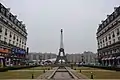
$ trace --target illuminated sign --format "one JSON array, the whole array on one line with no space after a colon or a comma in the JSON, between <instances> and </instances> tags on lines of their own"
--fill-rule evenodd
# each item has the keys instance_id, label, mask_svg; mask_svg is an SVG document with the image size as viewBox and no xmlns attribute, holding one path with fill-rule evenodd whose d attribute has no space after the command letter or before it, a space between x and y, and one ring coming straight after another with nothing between
<instances>
[{"instance_id":1,"label":"illuminated sign","mask_svg":"<svg viewBox=\"0 0 120 80\"><path fill-rule=\"evenodd\" d=\"M0 48L0 52L3 53L9 53L11 52L7 49Z\"/></svg>"},{"instance_id":2,"label":"illuminated sign","mask_svg":"<svg viewBox=\"0 0 120 80\"><path fill-rule=\"evenodd\" d=\"M17 48L13 48L12 51L13 53L18 54L25 54L26 53L25 50L24 50Z\"/></svg>"}]
</instances>

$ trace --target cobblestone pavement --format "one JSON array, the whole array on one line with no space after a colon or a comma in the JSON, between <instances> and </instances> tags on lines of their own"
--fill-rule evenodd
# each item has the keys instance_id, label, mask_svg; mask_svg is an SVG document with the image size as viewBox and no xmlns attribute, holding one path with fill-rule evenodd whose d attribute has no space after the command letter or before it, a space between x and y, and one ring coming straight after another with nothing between
<instances>
[{"instance_id":1,"label":"cobblestone pavement","mask_svg":"<svg viewBox=\"0 0 120 80\"><path fill-rule=\"evenodd\" d=\"M84 75L80 73L79 74L74 70L68 67L66 68L70 71L71 71L73 75L74 75L79 79L87 79L89 78Z\"/></svg>"},{"instance_id":2,"label":"cobblestone pavement","mask_svg":"<svg viewBox=\"0 0 120 80\"><path fill-rule=\"evenodd\" d=\"M53 69L46 72L38 77L37 79L41 79L39 80L44 79L48 79L48 77L58 68L56 67L54 68Z\"/></svg>"},{"instance_id":3,"label":"cobblestone pavement","mask_svg":"<svg viewBox=\"0 0 120 80\"><path fill-rule=\"evenodd\" d=\"M55 74L52 79L49 80L74 80L76 79L73 79L69 73L68 72L67 73L65 69L58 69L58 70ZM56 69L57 71L57 67L53 68L53 69L46 72L38 77L39 78L36 78L42 80L40 79L44 80L42 79L47 80L50 75L51 77L51 73L52 75ZM68 70L75 76L78 78L75 80L81 79L89 79L87 77L81 74L79 74L74 70L68 67L67 66L67 70Z\"/></svg>"},{"instance_id":4,"label":"cobblestone pavement","mask_svg":"<svg viewBox=\"0 0 120 80\"><path fill-rule=\"evenodd\" d=\"M73 79L69 74L68 72L56 72L53 78L53 80L72 80Z\"/></svg>"}]
</instances>

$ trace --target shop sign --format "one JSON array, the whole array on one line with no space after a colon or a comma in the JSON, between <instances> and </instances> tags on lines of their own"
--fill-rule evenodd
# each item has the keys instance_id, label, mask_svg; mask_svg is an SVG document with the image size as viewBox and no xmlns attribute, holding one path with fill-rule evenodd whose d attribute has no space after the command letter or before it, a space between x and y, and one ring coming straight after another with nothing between
<instances>
[{"instance_id":1,"label":"shop sign","mask_svg":"<svg viewBox=\"0 0 120 80\"><path fill-rule=\"evenodd\" d=\"M18 54L25 54L25 50L24 50L17 48L13 48L12 51L13 53Z\"/></svg>"},{"instance_id":2,"label":"shop sign","mask_svg":"<svg viewBox=\"0 0 120 80\"><path fill-rule=\"evenodd\" d=\"M3 53L9 53L11 52L7 49L0 48L0 52Z\"/></svg>"}]
</instances>

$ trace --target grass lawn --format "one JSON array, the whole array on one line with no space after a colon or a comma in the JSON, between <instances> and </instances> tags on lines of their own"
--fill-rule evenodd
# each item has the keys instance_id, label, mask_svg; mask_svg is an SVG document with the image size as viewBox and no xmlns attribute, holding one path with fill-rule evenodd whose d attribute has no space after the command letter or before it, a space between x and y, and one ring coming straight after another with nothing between
<instances>
[{"instance_id":1,"label":"grass lawn","mask_svg":"<svg viewBox=\"0 0 120 80\"><path fill-rule=\"evenodd\" d=\"M31 79L32 78L32 74L34 74L34 78L36 78L42 74L44 69L47 70L48 70L48 68L50 69L52 67L44 67L40 66L41 67L28 68L16 70L11 70L4 72L0 72L0 79ZM33 70L34 70L34 71L33 72Z\"/></svg>"},{"instance_id":2,"label":"grass lawn","mask_svg":"<svg viewBox=\"0 0 120 80\"><path fill-rule=\"evenodd\" d=\"M40 67L29 68L21 69L22 70L34 70L32 69L37 70L45 70L43 69L47 70L51 68L52 67L44 67L40 66Z\"/></svg>"},{"instance_id":3,"label":"grass lawn","mask_svg":"<svg viewBox=\"0 0 120 80\"><path fill-rule=\"evenodd\" d=\"M78 69L82 69L81 70L81 73L89 78L91 77L91 71L93 73L94 77L94 79L120 79L120 71L114 71L101 69L94 68L86 67L78 67L80 68L76 68L77 72L79 72L80 70Z\"/></svg>"},{"instance_id":4,"label":"grass lawn","mask_svg":"<svg viewBox=\"0 0 120 80\"><path fill-rule=\"evenodd\" d=\"M74 69L78 70L82 69L80 70L104 70L102 69L95 68L87 67L74 67Z\"/></svg>"},{"instance_id":5,"label":"grass lawn","mask_svg":"<svg viewBox=\"0 0 120 80\"><path fill-rule=\"evenodd\" d=\"M37 78L41 73L42 75L43 71L33 71L35 72L31 71L8 71L6 72L0 72L0 79L31 79L32 77L32 73L34 73L34 78Z\"/></svg>"}]
</instances>

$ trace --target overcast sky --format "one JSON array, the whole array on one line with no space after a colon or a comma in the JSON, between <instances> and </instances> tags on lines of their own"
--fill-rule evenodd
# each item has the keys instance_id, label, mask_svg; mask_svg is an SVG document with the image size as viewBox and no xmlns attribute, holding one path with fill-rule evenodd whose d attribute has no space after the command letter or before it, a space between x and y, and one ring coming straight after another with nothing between
<instances>
[{"instance_id":1,"label":"overcast sky","mask_svg":"<svg viewBox=\"0 0 120 80\"><path fill-rule=\"evenodd\" d=\"M65 52L70 53L80 53L84 51L88 51L97 52L96 35L96 31L98 27L98 24L107 17L106 15L111 13L114 11L114 7L116 7L120 5L120 0L0 0L0 2L4 4L7 8L8 7L12 9L10 11L14 14L18 16L18 19L23 21L26 25L28 33L28 39L27 44L32 52L51 52L58 53L58 50L60 46L60 29L63 28L64 30L64 44Z\"/></svg>"}]
</instances>

